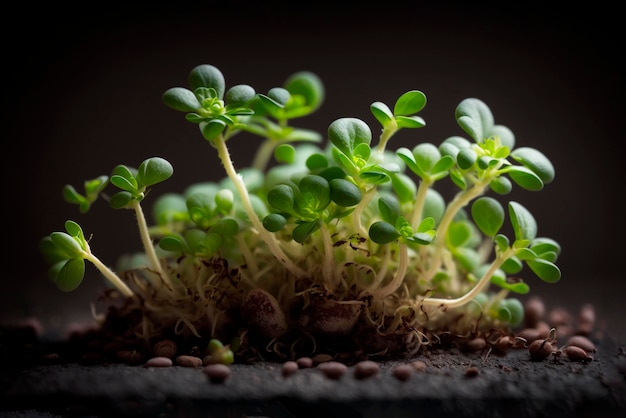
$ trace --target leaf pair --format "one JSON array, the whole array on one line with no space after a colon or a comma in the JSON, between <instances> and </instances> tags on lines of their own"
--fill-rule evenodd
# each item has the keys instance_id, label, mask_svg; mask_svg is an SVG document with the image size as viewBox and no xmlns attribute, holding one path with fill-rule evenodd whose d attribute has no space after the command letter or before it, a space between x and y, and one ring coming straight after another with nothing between
<instances>
[{"instance_id":1,"label":"leaf pair","mask_svg":"<svg viewBox=\"0 0 626 418\"><path fill-rule=\"evenodd\" d=\"M400 215L400 205L396 199L387 195L379 197L378 204L379 213L382 219L371 224L369 230L369 235L371 240L379 244L386 244L395 241L399 238L408 243L419 245L427 245L431 243L435 236L436 232L434 229L435 225L435 220L431 217L425 217L414 231L407 219Z\"/></svg>"},{"instance_id":2,"label":"leaf pair","mask_svg":"<svg viewBox=\"0 0 626 418\"><path fill-rule=\"evenodd\" d=\"M395 127L394 129L405 128L420 128L425 126L425 122L423 118L415 115L425 107L426 103L426 98L425 94L417 90L412 90L401 95L395 103L393 111L385 104L379 101L375 102L370 105L371 112L384 129Z\"/></svg>"},{"instance_id":3,"label":"leaf pair","mask_svg":"<svg viewBox=\"0 0 626 418\"><path fill-rule=\"evenodd\" d=\"M85 259L89 256L87 243L81 227L75 222L68 220L65 224L66 232L54 232L40 240L39 248L47 262L51 265L49 272L49 276L55 283L60 290L68 292L77 288L83 280L85 273Z\"/></svg>"},{"instance_id":4,"label":"leaf pair","mask_svg":"<svg viewBox=\"0 0 626 418\"><path fill-rule=\"evenodd\" d=\"M139 202L144 199L146 188L153 185L161 182L167 179L173 175L173 166L166 160L159 157L153 157L145 160L141 163L138 169L131 168L124 165L119 165L114 169L109 182L122 190L111 196L110 206L116 209L130 207L135 202Z\"/></svg>"}]
</instances>

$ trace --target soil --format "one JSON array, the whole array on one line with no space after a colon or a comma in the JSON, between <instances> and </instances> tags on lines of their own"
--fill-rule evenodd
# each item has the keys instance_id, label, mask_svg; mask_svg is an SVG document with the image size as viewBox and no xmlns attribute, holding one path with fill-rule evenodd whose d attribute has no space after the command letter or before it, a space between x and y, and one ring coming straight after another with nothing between
<instances>
[{"instance_id":1,"label":"soil","mask_svg":"<svg viewBox=\"0 0 626 418\"><path fill-rule=\"evenodd\" d=\"M183 366L147 367L145 360L133 362L90 361L86 356L78 359L69 355L73 350L71 341L41 341L32 327L2 328L1 338L0 417L119 417L130 416L187 417L333 417L427 416L448 417L498 416L515 417L586 417L623 416L626 411L626 347L606 336L592 338L597 351L587 361L574 361L564 356L549 355L545 360L533 361L527 348L512 349L503 354L490 350L462 351L456 348L427 350L415 357L345 365L330 357L308 367L304 362L286 362L260 361L249 364L233 364L221 379L213 379L204 366Z\"/></svg>"}]
</instances>

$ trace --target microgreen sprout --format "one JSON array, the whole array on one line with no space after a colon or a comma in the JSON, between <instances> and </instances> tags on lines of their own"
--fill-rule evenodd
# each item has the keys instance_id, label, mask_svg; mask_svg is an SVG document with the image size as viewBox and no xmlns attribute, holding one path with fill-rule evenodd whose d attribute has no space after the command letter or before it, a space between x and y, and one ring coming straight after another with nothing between
<instances>
[{"instance_id":1,"label":"microgreen sprout","mask_svg":"<svg viewBox=\"0 0 626 418\"><path fill-rule=\"evenodd\" d=\"M42 241L44 252L53 266L50 272L62 290L74 290L84 275L84 259L92 262L128 301L138 297L146 303L128 303L129 312L141 311L138 333L148 340L172 327L177 334L205 338L214 361L230 364L232 350L218 341L235 340L238 353L271 346L274 352L304 350L302 340L311 339L317 347L333 338L349 335L342 344L355 344L366 351L394 354L413 352L445 332L461 335L517 326L523 321L523 307L515 295L531 291L521 277L526 271L549 283L557 282L562 274L555 263L562 248L555 240L540 235L535 217L521 202L503 200L516 186L532 192L540 191L556 177L551 161L539 150L528 147L515 148L515 136L507 126L496 124L490 108L476 97L460 101L454 113L457 125L468 138L454 134L437 144L416 140L416 146L392 149L392 138L401 131L418 139L415 129L427 126L419 112L426 107L426 94L414 89L400 95L392 108L381 102L373 102L369 108L381 131L377 140L365 120L346 116L331 122L324 135L292 126L294 121L317 111L326 97L322 81L311 72L296 72L280 86L259 94L248 84L227 88L223 74L213 65L199 65L190 71L187 87L173 87L163 94L164 105L183 113L216 152L226 174L223 178L191 184L184 192L159 195L152 205L153 225L147 224L141 205L150 187L170 177L174 170L166 160L156 157L144 161L137 170L119 164L110 175L85 182L84 195L67 185L63 197L85 213L109 184L120 190L108 198L111 207L134 209L148 266L131 266L121 279L92 255L79 225L68 220L65 233L53 233ZM250 167L238 167L227 146L238 136L259 138L258 151ZM440 181L454 185L457 193L447 202L436 188ZM502 232L507 221L513 235Z\"/></svg>"}]
</instances>

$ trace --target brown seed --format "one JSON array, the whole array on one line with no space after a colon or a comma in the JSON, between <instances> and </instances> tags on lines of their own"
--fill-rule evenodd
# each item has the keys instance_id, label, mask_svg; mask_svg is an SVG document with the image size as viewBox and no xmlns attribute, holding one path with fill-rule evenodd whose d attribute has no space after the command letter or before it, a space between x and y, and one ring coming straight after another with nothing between
<instances>
[{"instance_id":1,"label":"brown seed","mask_svg":"<svg viewBox=\"0 0 626 418\"><path fill-rule=\"evenodd\" d=\"M588 353L594 353L597 351L595 346L593 342L588 338L582 335L576 335L569 338L566 343L567 346L573 346L580 347Z\"/></svg>"},{"instance_id":2,"label":"brown seed","mask_svg":"<svg viewBox=\"0 0 626 418\"><path fill-rule=\"evenodd\" d=\"M572 320L570 313L565 309L561 307L556 307L549 312L547 321L550 326L555 327L562 325L567 325L571 324Z\"/></svg>"},{"instance_id":3,"label":"brown seed","mask_svg":"<svg viewBox=\"0 0 626 418\"><path fill-rule=\"evenodd\" d=\"M514 343L513 339L509 336L506 335L501 337L495 342L494 346L496 350L502 353L504 353L508 350L513 347Z\"/></svg>"},{"instance_id":4,"label":"brown seed","mask_svg":"<svg viewBox=\"0 0 626 418\"><path fill-rule=\"evenodd\" d=\"M575 346L566 346L562 350L566 355L570 361L577 362L587 362L592 360L592 357L589 356L585 350L579 347Z\"/></svg>"},{"instance_id":5,"label":"brown seed","mask_svg":"<svg viewBox=\"0 0 626 418\"><path fill-rule=\"evenodd\" d=\"M409 379L413 373L414 373L415 369L411 364L402 364L404 365L399 365L392 368L392 375L397 379L401 381L405 381Z\"/></svg>"},{"instance_id":6,"label":"brown seed","mask_svg":"<svg viewBox=\"0 0 626 418\"><path fill-rule=\"evenodd\" d=\"M415 370L416 371L421 372L425 371L427 367L426 363L425 363L422 361L417 360L410 363L411 365Z\"/></svg>"},{"instance_id":7,"label":"brown seed","mask_svg":"<svg viewBox=\"0 0 626 418\"><path fill-rule=\"evenodd\" d=\"M283 376L287 377L293 374L299 369L298 364L294 361L286 361L282 366L281 371Z\"/></svg>"},{"instance_id":8,"label":"brown seed","mask_svg":"<svg viewBox=\"0 0 626 418\"><path fill-rule=\"evenodd\" d=\"M486 340L483 338L477 337L479 338L475 338L468 340L466 340L463 345L463 348L468 351L479 351L483 350L486 346Z\"/></svg>"},{"instance_id":9,"label":"brown seed","mask_svg":"<svg viewBox=\"0 0 626 418\"><path fill-rule=\"evenodd\" d=\"M326 362L333 360L333 356L327 354L319 353L321 354L317 354L312 357L312 361L313 365L317 365Z\"/></svg>"},{"instance_id":10,"label":"brown seed","mask_svg":"<svg viewBox=\"0 0 626 418\"><path fill-rule=\"evenodd\" d=\"M172 359L168 357L159 356L148 359L145 365L145 367L169 367L173 365L173 363Z\"/></svg>"},{"instance_id":11,"label":"brown seed","mask_svg":"<svg viewBox=\"0 0 626 418\"><path fill-rule=\"evenodd\" d=\"M533 296L527 300L524 306L524 316L525 326L528 328L534 328L539 321L542 320L545 314L545 306L542 300L538 296Z\"/></svg>"},{"instance_id":12,"label":"brown seed","mask_svg":"<svg viewBox=\"0 0 626 418\"><path fill-rule=\"evenodd\" d=\"M231 374L231 370L229 366L222 364L212 364L203 367L203 371L208 377L211 382L216 383L221 383L225 381Z\"/></svg>"},{"instance_id":13,"label":"brown seed","mask_svg":"<svg viewBox=\"0 0 626 418\"><path fill-rule=\"evenodd\" d=\"M539 321L534 328L538 331L540 340L541 339L545 339L549 336L551 328L547 322L543 321Z\"/></svg>"},{"instance_id":14,"label":"brown seed","mask_svg":"<svg viewBox=\"0 0 626 418\"><path fill-rule=\"evenodd\" d=\"M548 357L554 350L553 345L547 340L543 339L539 339L532 342L529 346L529 353L532 361L541 361Z\"/></svg>"},{"instance_id":15,"label":"brown seed","mask_svg":"<svg viewBox=\"0 0 626 418\"><path fill-rule=\"evenodd\" d=\"M529 344L530 343L541 338L540 335L540 331L535 328L527 328L520 331L517 336L522 338L526 340Z\"/></svg>"},{"instance_id":16,"label":"brown seed","mask_svg":"<svg viewBox=\"0 0 626 418\"><path fill-rule=\"evenodd\" d=\"M313 365L313 359L309 357L301 357L295 360L297 364L300 369L311 368Z\"/></svg>"},{"instance_id":17,"label":"brown seed","mask_svg":"<svg viewBox=\"0 0 626 418\"><path fill-rule=\"evenodd\" d=\"M375 375L379 372L379 364L373 361L369 360L359 361L355 366L354 373L355 378L360 379L365 379Z\"/></svg>"},{"instance_id":18,"label":"brown seed","mask_svg":"<svg viewBox=\"0 0 626 418\"><path fill-rule=\"evenodd\" d=\"M153 354L157 357L161 357L174 358L177 350L177 344L172 340L163 340L156 343L153 348Z\"/></svg>"},{"instance_id":19,"label":"brown seed","mask_svg":"<svg viewBox=\"0 0 626 418\"><path fill-rule=\"evenodd\" d=\"M478 376L480 372L478 368L474 366L469 366L465 371L465 376L468 377L474 377Z\"/></svg>"},{"instance_id":20,"label":"brown seed","mask_svg":"<svg viewBox=\"0 0 626 418\"><path fill-rule=\"evenodd\" d=\"M176 357L176 364L183 367L187 367L194 368L201 367L203 364L203 360L200 358L195 356L185 355L181 355Z\"/></svg>"},{"instance_id":21,"label":"brown seed","mask_svg":"<svg viewBox=\"0 0 626 418\"><path fill-rule=\"evenodd\" d=\"M325 376L329 378L334 380L338 379L345 374L347 370L347 366L345 364L335 361L326 361L328 362L321 363L317 366L322 372Z\"/></svg>"}]
</instances>

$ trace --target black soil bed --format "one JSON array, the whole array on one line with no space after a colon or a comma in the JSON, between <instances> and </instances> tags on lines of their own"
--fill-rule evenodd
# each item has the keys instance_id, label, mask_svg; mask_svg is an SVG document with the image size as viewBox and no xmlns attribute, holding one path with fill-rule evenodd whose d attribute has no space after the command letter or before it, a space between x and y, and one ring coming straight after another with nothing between
<instances>
[{"instance_id":1,"label":"black soil bed","mask_svg":"<svg viewBox=\"0 0 626 418\"><path fill-rule=\"evenodd\" d=\"M122 417L143 416L166 417L383 417L613 417L626 416L626 347L608 337L596 342L598 350L591 362L574 362L567 359L550 357L543 361L531 361L527 349L510 349L505 356L488 352L462 353L457 350L429 350L415 358L378 362L378 372L366 378L357 378L355 365L349 366L340 377L327 377L320 366L301 368L289 375L283 374L283 363L261 362L251 365L237 364L230 366L230 375L222 382L212 381L201 367L147 367L141 364L61 362L44 355L60 348L51 343L33 343L17 345L3 337L0 385L0 417ZM397 366L409 365L410 375L398 378Z\"/></svg>"}]
</instances>

